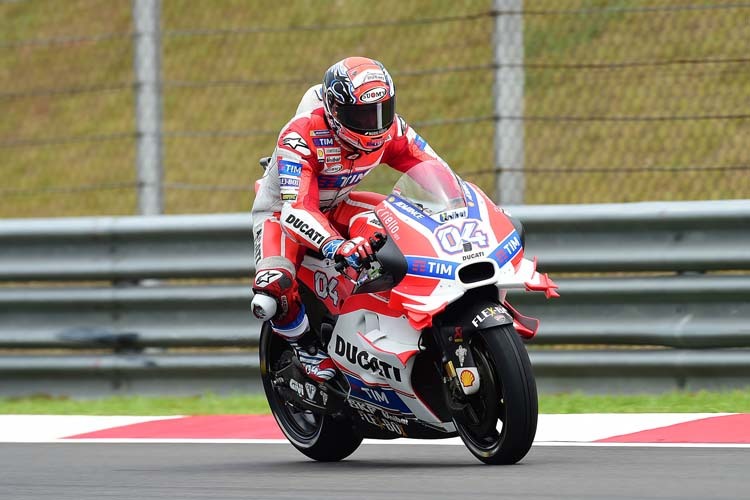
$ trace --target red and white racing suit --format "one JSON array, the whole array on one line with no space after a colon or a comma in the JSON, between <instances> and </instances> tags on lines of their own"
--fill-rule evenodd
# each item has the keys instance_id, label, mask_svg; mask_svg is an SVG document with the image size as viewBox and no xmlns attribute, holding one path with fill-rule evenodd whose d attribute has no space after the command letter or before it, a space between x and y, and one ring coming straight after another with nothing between
<instances>
[{"instance_id":1,"label":"red and white racing suit","mask_svg":"<svg viewBox=\"0 0 750 500\"><path fill-rule=\"evenodd\" d=\"M280 134L270 163L264 175L256 184L256 197L252 208L256 275L253 291L274 297L280 306L271 323L275 332L290 339L298 337L308 329L308 321L298 291L296 272L307 248L319 251L328 238L340 236L346 239L350 221L359 214L373 209L385 196L374 193L352 191L374 167L382 163L402 172L423 161L439 158L424 140L397 114L381 149L371 152L355 152L345 148L327 125L321 95L321 84L308 90L298 108L296 116L284 126ZM260 319L267 319L257 312L253 311Z\"/></svg>"}]
</instances>

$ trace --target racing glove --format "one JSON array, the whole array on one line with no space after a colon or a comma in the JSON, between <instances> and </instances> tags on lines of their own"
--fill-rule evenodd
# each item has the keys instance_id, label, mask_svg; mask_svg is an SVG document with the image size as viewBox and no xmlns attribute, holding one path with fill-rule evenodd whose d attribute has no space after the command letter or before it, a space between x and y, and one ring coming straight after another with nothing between
<instances>
[{"instance_id":1,"label":"racing glove","mask_svg":"<svg viewBox=\"0 0 750 500\"><path fill-rule=\"evenodd\" d=\"M363 267L368 267L375 257L375 253L369 241L359 236L346 241L342 238L332 238L323 244L321 251L326 258L339 262L343 261L349 266L358 269Z\"/></svg>"}]
</instances>

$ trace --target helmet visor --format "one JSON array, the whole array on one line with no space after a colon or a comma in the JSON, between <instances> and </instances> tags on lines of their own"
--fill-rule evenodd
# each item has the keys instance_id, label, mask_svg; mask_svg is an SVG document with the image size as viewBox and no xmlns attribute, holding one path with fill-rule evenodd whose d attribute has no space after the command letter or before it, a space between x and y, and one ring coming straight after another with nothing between
<instances>
[{"instance_id":1,"label":"helmet visor","mask_svg":"<svg viewBox=\"0 0 750 500\"><path fill-rule=\"evenodd\" d=\"M376 103L352 105L344 105L336 104L333 111L336 118L343 126L352 131L366 135L375 135L384 133L392 125L395 115L395 97L391 97L390 99Z\"/></svg>"}]
</instances>

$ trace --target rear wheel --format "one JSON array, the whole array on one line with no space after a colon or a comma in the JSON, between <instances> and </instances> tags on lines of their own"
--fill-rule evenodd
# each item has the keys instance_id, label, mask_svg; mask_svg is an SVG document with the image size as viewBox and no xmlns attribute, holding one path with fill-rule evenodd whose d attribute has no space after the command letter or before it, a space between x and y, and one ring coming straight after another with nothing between
<instances>
[{"instance_id":1,"label":"rear wheel","mask_svg":"<svg viewBox=\"0 0 750 500\"><path fill-rule=\"evenodd\" d=\"M457 430L468 449L481 461L488 464L513 464L522 459L530 449L536 432L538 409L536 385L527 352L515 329L510 324L483 331L473 336L470 343L471 350L479 372L480 388L477 393L467 398L472 411L477 418L454 418Z\"/></svg>"},{"instance_id":2,"label":"rear wheel","mask_svg":"<svg viewBox=\"0 0 750 500\"><path fill-rule=\"evenodd\" d=\"M342 460L355 451L361 443L362 437L356 430L350 420L344 416L336 417L300 409L290 405L273 384L275 373L291 363L295 355L291 347L286 341L272 332L270 324L265 323L261 331L260 344L260 362L261 376L265 393L272 413L283 432L294 447L307 456L315 460L328 462Z\"/></svg>"}]
</instances>

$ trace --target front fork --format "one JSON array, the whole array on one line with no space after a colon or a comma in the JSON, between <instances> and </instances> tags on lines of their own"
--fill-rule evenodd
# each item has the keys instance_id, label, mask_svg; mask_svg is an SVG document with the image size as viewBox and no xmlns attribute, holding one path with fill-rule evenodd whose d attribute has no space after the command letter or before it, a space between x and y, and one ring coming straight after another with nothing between
<instances>
[{"instance_id":1,"label":"front fork","mask_svg":"<svg viewBox=\"0 0 750 500\"><path fill-rule=\"evenodd\" d=\"M440 350L444 385L447 389L448 402L452 410L471 413L467 398L477 393L481 385L480 374L469 343L471 336L479 334L483 330L514 323L513 316L505 307L494 301L481 299L470 303L457 304L449 316L454 319L449 326L436 321L431 329L436 343Z\"/></svg>"},{"instance_id":2,"label":"front fork","mask_svg":"<svg viewBox=\"0 0 750 500\"><path fill-rule=\"evenodd\" d=\"M479 425L479 417L467 398L479 391L480 383L479 373L475 363L474 357L468 344L468 338L464 338L464 332L462 326L433 326L432 332L441 354L440 363L443 375L443 384L446 402L454 417L471 424Z\"/></svg>"},{"instance_id":3,"label":"front fork","mask_svg":"<svg viewBox=\"0 0 750 500\"><path fill-rule=\"evenodd\" d=\"M442 354L441 361L444 377L444 383L448 384L454 396L469 396L478 392L480 385L479 373L470 348L464 338L463 326L440 326L433 328L434 336Z\"/></svg>"}]
</instances>

